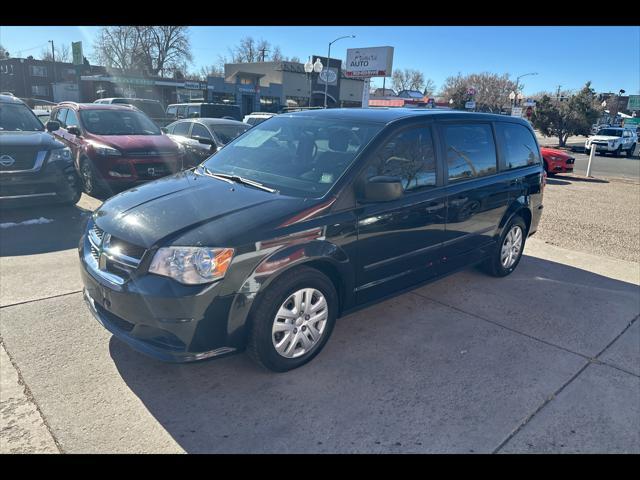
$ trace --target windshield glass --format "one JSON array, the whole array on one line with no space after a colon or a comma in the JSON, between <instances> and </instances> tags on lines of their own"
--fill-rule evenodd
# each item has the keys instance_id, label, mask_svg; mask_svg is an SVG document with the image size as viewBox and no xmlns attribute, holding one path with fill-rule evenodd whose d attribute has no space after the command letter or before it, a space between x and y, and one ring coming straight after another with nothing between
<instances>
[{"instance_id":1,"label":"windshield glass","mask_svg":"<svg viewBox=\"0 0 640 480\"><path fill-rule=\"evenodd\" d=\"M232 125L209 125L210 128L214 133L221 143L225 145L252 127L249 125L245 126L239 125L240 126Z\"/></svg>"},{"instance_id":2,"label":"windshield glass","mask_svg":"<svg viewBox=\"0 0 640 480\"><path fill-rule=\"evenodd\" d=\"M605 128L598 131L598 135L603 136L612 136L621 137L622 135L622 130L613 129L609 129Z\"/></svg>"},{"instance_id":3,"label":"windshield glass","mask_svg":"<svg viewBox=\"0 0 640 480\"><path fill-rule=\"evenodd\" d=\"M100 135L161 135L161 130L157 125L144 114L136 111L122 110L99 110L80 110L80 116L84 127L89 133Z\"/></svg>"},{"instance_id":4,"label":"windshield glass","mask_svg":"<svg viewBox=\"0 0 640 480\"><path fill-rule=\"evenodd\" d=\"M18 104L12 104L0 103L0 131L44 131L44 126L26 105Z\"/></svg>"},{"instance_id":5,"label":"windshield glass","mask_svg":"<svg viewBox=\"0 0 640 480\"><path fill-rule=\"evenodd\" d=\"M230 143L204 163L207 168L214 172L236 175L262 183L287 195L302 197L319 197L324 195L335 183L351 164L356 156L384 126L379 124L340 120L335 118L324 119L305 116L283 115L271 119L250 129L243 135Z\"/></svg>"}]
</instances>

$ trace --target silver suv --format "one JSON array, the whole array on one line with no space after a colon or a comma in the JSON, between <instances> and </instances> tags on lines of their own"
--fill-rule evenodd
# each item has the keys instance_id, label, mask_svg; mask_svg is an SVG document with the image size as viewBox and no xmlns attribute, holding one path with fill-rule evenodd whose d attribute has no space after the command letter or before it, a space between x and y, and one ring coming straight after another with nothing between
<instances>
[{"instance_id":1,"label":"silver suv","mask_svg":"<svg viewBox=\"0 0 640 480\"><path fill-rule=\"evenodd\" d=\"M619 157L624 151L630 158L634 153L637 145L638 139L636 131L632 129L619 127L608 127L599 130L595 135L588 137L585 143L585 150L589 151L594 144L598 153L611 153Z\"/></svg>"}]
</instances>

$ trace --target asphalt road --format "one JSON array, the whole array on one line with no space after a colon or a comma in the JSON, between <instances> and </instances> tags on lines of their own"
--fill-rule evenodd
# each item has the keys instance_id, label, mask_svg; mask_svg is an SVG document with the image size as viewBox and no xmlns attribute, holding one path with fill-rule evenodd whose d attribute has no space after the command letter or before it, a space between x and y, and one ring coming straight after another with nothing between
<instances>
[{"instance_id":1,"label":"asphalt road","mask_svg":"<svg viewBox=\"0 0 640 480\"><path fill-rule=\"evenodd\" d=\"M341 319L324 351L311 364L281 375L262 370L243 355L185 365L166 364L144 357L110 335L94 320L83 303L76 246L85 218L100 202L85 196L77 207L59 208L50 207L2 214L0 225L0 336L16 375L3 375L2 381L14 386L0 389L0 451L45 451L53 446L63 452L275 452L640 452L640 264L553 247L534 237L527 244L524 257L515 274L503 279L491 278L471 269ZM33 225L23 222L35 219L46 219ZM548 190L565 188L549 183Z\"/></svg>"},{"instance_id":2,"label":"asphalt road","mask_svg":"<svg viewBox=\"0 0 640 480\"><path fill-rule=\"evenodd\" d=\"M622 178L640 181L640 158L638 155L638 149L633 157L615 157L611 155L596 154L592 162L591 176L595 177L612 178ZM574 173L585 177L587 170L589 155L584 153L584 147L574 147L571 154L576 158L574 169Z\"/></svg>"}]
</instances>

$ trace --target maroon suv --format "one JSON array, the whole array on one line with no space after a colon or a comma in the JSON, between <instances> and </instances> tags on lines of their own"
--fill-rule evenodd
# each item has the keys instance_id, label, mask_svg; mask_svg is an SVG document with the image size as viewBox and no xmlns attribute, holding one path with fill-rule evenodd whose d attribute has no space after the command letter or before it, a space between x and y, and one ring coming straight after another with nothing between
<instances>
[{"instance_id":1,"label":"maroon suv","mask_svg":"<svg viewBox=\"0 0 640 480\"><path fill-rule=\"evenodd\" d=\"M75 165L82 179L85 192L89 194L109 193L116 189L127 187L158 178L181 170L183 165L183 149L162 133L159 127L145 114L134 107L127 105L99 104L83 104L71 102L62 102L53 109L47 129L72 150Z\"/></svg>"}]
</instances>

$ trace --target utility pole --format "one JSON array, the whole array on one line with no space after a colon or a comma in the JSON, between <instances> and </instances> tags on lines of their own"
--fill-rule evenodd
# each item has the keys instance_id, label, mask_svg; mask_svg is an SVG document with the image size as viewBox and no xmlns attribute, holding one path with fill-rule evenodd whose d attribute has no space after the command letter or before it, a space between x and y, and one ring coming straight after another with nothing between
<instances>
[{"instance_id":1,"label":"utility pole","mask_svg":"<svg viewBox=\"0 0 640 480\"><path fill-rule=\"evenodd\" d=\"M560 91L561 85L558 85L557 90L557 101L561 100L560 99Z\"/></svg>"},{"instance_id":2,"label":"utility pole","mask_svg":"<svg viewBox=\"0 0 640 480\"><path fill-rule=\"evenodd\" d=\"M265 62L265 55L266 51L268 51L264 46L263 48L259 50L262 56L262 62Z\"/></svg>"},{"instance_id":3,"label":"utility pole","mask_svg":"<svg viewBox=\"0 0 640 480\"><path fill-rule=\"evenodd\" d=\"M53 84L52 93L52 98L55 102L55 94L56 74L55 56L54 41L49 39L49 43L51 43L52 50L53 74L53 79L52 86Z\"/></svg>"}]
</instances>

